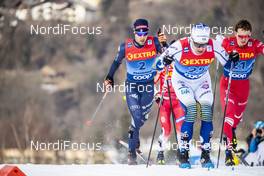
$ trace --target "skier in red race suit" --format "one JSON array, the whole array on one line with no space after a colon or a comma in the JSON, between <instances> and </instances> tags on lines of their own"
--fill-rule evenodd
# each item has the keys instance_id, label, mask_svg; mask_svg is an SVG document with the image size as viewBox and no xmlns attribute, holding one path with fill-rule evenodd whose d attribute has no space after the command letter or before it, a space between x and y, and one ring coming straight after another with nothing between
<instances>
[{"instance_id":1,"label":"skier in red race suit","mask_svg":"<svg viewBox=\"0 0 264 176\"><path fill-rule=\"evenodd\" d=\"M172 108L176 119L173 123L175 122L175 123L177 134L180 134L181 126L185 117L185 113L184 110L181 105L180 102L176 96L174 89L171 83L171 77L173 69L173 65L169 65L171 66L168 66L168 73L167 78L169 83L171 100L172 102L172 107L171 109L168 88L166 81L166 69L164 69L156 75L155 80L156 85L159 81L159 90L157 94L155 95L156 99L157 104L160 100L162 95L162 88L164 92L163 99L163 101L160 108L160 117L159 115L160 123L162 128L162 132L159 137L158 144L159 142L159 146L157 160L158 164L165 164L164 151L166 149L166 145L169 137L171 133L172 126L170 117L172 112L171 110Z\"/></svg>"},{"instance_id":2,"label":"skier in red race suit","mask_svg":"<svg viewBox=\"0 0 264 176\"><path fill-rule=\"evenodd\" d=\"M264 54L264 44L256 39L251 38L252 27L250 23L246 20L240 20L235 27L235 36L225 38L221 41L221 37L217 38L222 42L222 45L228 53L232 52L234 50L239 53L239 60L235 63L232 75L231 85L228 100L224 123L224 132L226 144L226 154L225 165L230 166L235 165L234 158L232 155L232 149L235 149L237 144L235 134L235 130L237 126L241 120L247 104L250 88L249 76L251 75L253 68L256 59L259 54ZM227 63L224 67L224 72L221 78L220 83L220 98L222 109L224 112L225 102L225 98L228 85L228 80L230 73L231 62L227 62Z\"/></svg>"}]
</instances>

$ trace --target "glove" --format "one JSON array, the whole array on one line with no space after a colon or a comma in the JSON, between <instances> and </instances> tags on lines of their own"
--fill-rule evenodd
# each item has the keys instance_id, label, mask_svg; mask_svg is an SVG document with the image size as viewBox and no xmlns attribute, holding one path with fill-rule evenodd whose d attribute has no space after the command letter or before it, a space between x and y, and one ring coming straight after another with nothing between
<instances>
[{"instance_id":1,"label":"glove","mask_svg":"<svg viewBox=\"0 0 264 176\"><path fill-rule=\"evenodd\" d=\"M104 85L105 86L107 91L108 91L111 89L109 88L114 86L114 81L112 77L108 76L105 78Z\"/></svg>"},{"instance_id":2,"label":"glove","mask_svg":"<svg viewBox=\"0 0 264 176\"><path fill-rule=\"evenodd\" d=\"M235 63L239 61L240 57L239 59L239 53L236 51L232 51L229 55L229 59L233 62Z\"/></svg>"},{"instance_id":3,"label":"glove","mask_svg":"<svg viewBox=\"0 0 264 176\"><path fill-rule=\"evenodd\" d=\"M156 93L156 96L155 94L154 99L158 105L160 103L161 97L160 93Z\"/></svg>"},{"instance_id":4,"label":"glove","mask_svg":"<svg viewBox=\"0 0 264 176\"><path fill-rule=\"evenodd\" d=\"M170 65L174 60L173 58L169 56L165 56L163 60L163 64L166 66Z\"/></svg>"}]
</instances>

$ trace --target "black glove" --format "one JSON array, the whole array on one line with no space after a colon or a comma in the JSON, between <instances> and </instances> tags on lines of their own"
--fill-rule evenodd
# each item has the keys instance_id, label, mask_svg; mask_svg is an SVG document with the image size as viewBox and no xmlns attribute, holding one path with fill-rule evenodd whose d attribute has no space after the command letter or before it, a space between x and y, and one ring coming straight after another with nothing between
<instances>
[{"instance_id":1,"label":"black glove","mask_svg":"<svg viewBox=\"0 0 264 176\"><path fill-rule=\"evenodd\" d=\"M163 60L163 64L166 66L170 65L174 60L173 58L169 56L165 56Z\"/></svg>"},{"instance_id":2,"label":"black glove","mask_svg":"<svg viewBox=\"0 0 264 176\"><path fill-rule=\"evenodd\" d=\"M232 51L229 55L229 59L233 62L235 63L239 61L240 57L239 59L239 53L235 51Z\"/></svg>"},{"instance_id":3,"label":"black glove","mask_svg":"<svg viewBox=\"0 0 264 176\"><path fill-rule=\"evenodd\" d=\"M113 87L114 86L114 82L113 78L107 75L107 77L105 79L105 85L107 86L109 84Z\"/></svg>"},{"instance_id":4,"label":"black glove","mask_svg":"<svg viewBox=\"0 0 264 176\"><path fill-rule=\"evenodd\" d=\"M154 99L158 105L160 102L161 98L160 94L156 94L154 97Z\"/></svg>"}]
</instances>

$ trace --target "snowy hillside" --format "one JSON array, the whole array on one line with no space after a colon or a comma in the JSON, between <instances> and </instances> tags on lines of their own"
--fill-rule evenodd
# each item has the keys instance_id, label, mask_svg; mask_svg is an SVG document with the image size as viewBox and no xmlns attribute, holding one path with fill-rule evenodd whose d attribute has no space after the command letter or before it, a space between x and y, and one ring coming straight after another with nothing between
<instances>
[{"instance_id":1,"label":"snowy hillside","mask_svg":"<svg viewBox=\"0 0 264 176\"><path fill-rule=\"evenodd\" d=\"M43 165L28 164L24 165L16 165L28 176L264 176L264 167L247 167L243 166L235 167L233 171L230 167L226 167L222 166L217 169L213 169L209 171L206 169L199 167L201 166L196 166L189 170L183 169L178 168L178 166L170 165L166 165L162 166L154 165L148 168L144 165L131 166L125 165L118 165L120 164L112 165L108 164L102 165L56 165ZM1 164L0 167L4 167Z\"/></svg>"}]
</instances>

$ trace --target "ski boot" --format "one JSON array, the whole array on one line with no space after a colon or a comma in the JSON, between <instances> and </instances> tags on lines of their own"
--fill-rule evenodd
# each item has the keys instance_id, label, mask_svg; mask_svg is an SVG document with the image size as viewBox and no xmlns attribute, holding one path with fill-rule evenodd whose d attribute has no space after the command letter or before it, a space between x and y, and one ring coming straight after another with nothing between
<instances>
[{"instance_id":1,"label":"ski boot","mask_svg":"<svg viewBox=\"0 0 264 176\"><path fill-rule=\"evenodd\" d=\"M129 151L128 153L128 157L127 164L130 165L137 165L137 157L136 152Z\"/></svg>"},{"instance_id":2,"label":"ski boot","mask_svg":"<svg viewBox=\"0 0 264 176\"><path fill-rule=\"evenodd\" d=\"M214 168L214 165L210 158L210 152L211 151L202 149L202 151L200 161L202 165L203 168L209 168L207 169L211 168Z\"/></svg>"},{"instance_id":3,"label":"ski boot","mask_svg":"<svg viewBox=\"0 0 264 176\"><path fill-rule=\"evenodd\" d=\"M234 166L239 165L239 158L235 155L232 153L232 150L226 149L225 154L226 154L225 163L226 166Z\"/></svg>"},{"instance_id":4,"label":"ski boot","mask_svg":"<svg viewBox=\"0 0 264 176\"><path fill-rule=\"evenodd\" d=\"M159 151L157 157L157 163L160 165L164 165L165 163L164 155L164 151Z\"/></svg>"},{"instance_id":5,"label":"ski boot","mask_svg":"<svg viewBox=\"0 0 264 176\"><path fill-rule=\"evenodd\" d=\"M232 128L233 137L232 140L232 147L234 151L236 150L237 146L237 139L235 131L235 128Z\"/></svg>"},{"instance_id":6,"label":"ski boot","mask_svg":"<svg viewBox=\"0 0 264 176\"><path fill-rule=\"evenodd\" d=\"M191 167L191 165L189 161L189 151L185 149L182 149L184 150L180 151L179 156L179 160L180 164L179 167L182 168L190 169Z\"/></svg>"}]
</instances>

